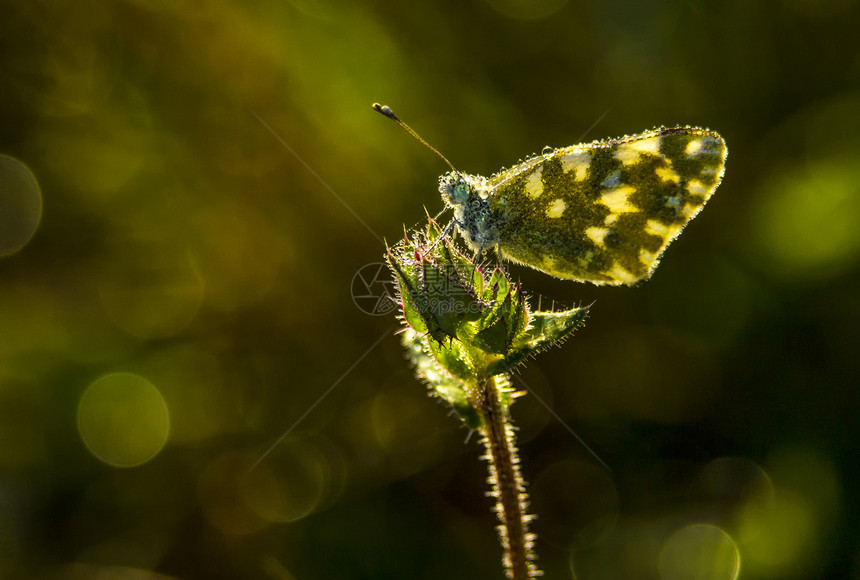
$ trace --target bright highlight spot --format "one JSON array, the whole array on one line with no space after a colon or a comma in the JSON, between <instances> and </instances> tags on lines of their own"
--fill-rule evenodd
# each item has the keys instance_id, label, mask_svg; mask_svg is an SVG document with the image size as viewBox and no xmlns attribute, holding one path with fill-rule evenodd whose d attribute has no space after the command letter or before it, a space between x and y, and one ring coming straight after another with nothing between
<instances>
[{"instance_id":1,"label":"bright highlight spot","mask_svg":"<svg viewBox=\"0 0 860 580\"><path fill-rule=\"evenodd\" d=\"M787 275L817 277L835 275L852 266L860 254L860 176L854 156L844 159L830 159L813 163L785 174L773 176L771 187L760 197L761 202L751 218L761 251L765 258L760 264Z\"/></svg>"},{"instance_id":2,"label":"bright highlight spot","mask_svg":"<svg viewBox=\"0 0 860 580\"><path fill-rule=\"evenodd\" d=\"M736 544L729 535L716 526L705 524L693 524L685 527L673 534L664 544L660 554L658 568L661 580L734 580L738 577L740 569L740 556Z\"/></svg>"},{"instance_id":3,"label":"bright highlight spot","mask_svg":"<svg viewBox=\"0 0 860 580\"><path fill-rule=\"evenodd\" d=\"M703 139L697 139L690 142L685 149L685 153L690 156L696 155L702 149L703 145Z\"/></svg>"},{"instance_id":4,"label":"bright highlight spot","mask_svg":"<svg viewBox=\"0 0 860 580\"><path fill-rule=\"evenodd\" d=\"M560 199L555 199L552 203L547 210L547 214L546 214L548 218L558 218L562 216L566 208L566 203Z\"/></svg>"},{"instance_id":5,"label":"bright highlight spot","mask_svg":"<svg viewBox=\"0 0 860 580\"><path fill-rule=\"evenodd\" d=\"M752 540L743 543L744 551L748 561L759 571L766 570L772 575L781 576L792 571L805 570L809 563L809 557L816 547L817 521L811 507L805 499L791 493L778 491L771 509L764 514L756 513L748 520L753 520L755 534ZM744 538L745 532L742 528L740 538Z\"/></svg>"},{"instance_id":6,"label":"bright highlight spot","mask_svg":"<svg viewBox=\"0 0 860 580\"><path fill-rule=\"evenodd\" d=\"M130 373L113 373L99 378L88 387L79 401L77 419L79 433L85 445L94 456L107 464L118 467L133 467L149 461L163 448L168 438L169 426L169 413L165 400L157 388L144 378Z\"/></svg>"},{"instance_id":7,"label":"bright highlight spot","mask_svg":"<svg viewBox=\"0 0 860 580\"><path fill-rule=\"evenodd\" d=\"M540 196L543 191L542 176L542 167L538 166L527 178L525 184L525 189L528 195L534 198Z\"/></svg>"},{"instance_id":8,"label":"bright highlight spot","mask_svg":"<svg viewBox=\"0 0 860 580\"><path fill-rule=\"evenodd\" d=\"M588 173L591 157L589 153L581 149L575 149L560 158L564 172L574 171L574 177L576 181L581 181L585 179Z\"/></svg>"},{"instance_id":9,"label":"bright highlight spot","mask_svg":"<svg viewBox=\"0 0 860 580\"><path fill-rule=\"evenodd\" d=\"M31 171L20 161L4 155L0 155L0 257L10 255L22 249L30 240L35 233L41 218L42 206L42 196L37 182Z\"/></svg>"}]
</instances>

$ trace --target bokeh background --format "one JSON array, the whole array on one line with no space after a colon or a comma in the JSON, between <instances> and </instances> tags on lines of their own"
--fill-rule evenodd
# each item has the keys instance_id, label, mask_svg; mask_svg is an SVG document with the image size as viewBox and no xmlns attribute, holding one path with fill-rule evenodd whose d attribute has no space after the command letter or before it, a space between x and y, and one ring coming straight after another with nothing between
<instances>
[{"instance_id":1,"label":"bokeh background","mask_svg":"<svg viewBox=\"0 0 860 580\"><path fill-rule=\"evenodd\" d=\"M563 0L412 3L267 0L252 3L150 0L10 1L0 11L0 578L472 579L501 577L500 557L478 444L411 374L397 337L386 274L378 270L384 245L442 207L435 184L445 165L369 106L385 102L464 171L488 175L540 149L682 123L720 130L730 147L726 176L713 200L670 249L653 279L635 288L596 288L512 267L530 293L561 304L594 304L588 324L572 340L530 362L515 383L532 394L514 404L524 475L530 483L541 566L549 578L736 578L750 579L860 578L860 462L857 458L860 321L860 5L849 0L594 2ZM569 432L568 426L612 469L605 470Z\"/></svg>"}]
</instances>

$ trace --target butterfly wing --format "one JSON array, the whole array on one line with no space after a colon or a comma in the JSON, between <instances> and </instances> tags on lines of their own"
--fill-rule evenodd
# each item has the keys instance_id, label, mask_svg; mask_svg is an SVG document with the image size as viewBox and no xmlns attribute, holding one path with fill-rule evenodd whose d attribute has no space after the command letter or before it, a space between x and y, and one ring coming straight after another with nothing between
<instances>
[{"instance_id":1,"label":"butterfly wing","mask_svg":"<svg viewBox=\"0 0 860 580\"><path fill-rule=\"evenodd\" d=\"M667 246L702 208L718 186L723 173L727 151L724 141L717 133L705 129L679 127L651 131L628 137L563 148L535 158L499 174L489 180L491 207L500 225L500 245L503 258L535 268L557 277L601 284L630 284L650 276Z\"/></svg>"}]
</instances>

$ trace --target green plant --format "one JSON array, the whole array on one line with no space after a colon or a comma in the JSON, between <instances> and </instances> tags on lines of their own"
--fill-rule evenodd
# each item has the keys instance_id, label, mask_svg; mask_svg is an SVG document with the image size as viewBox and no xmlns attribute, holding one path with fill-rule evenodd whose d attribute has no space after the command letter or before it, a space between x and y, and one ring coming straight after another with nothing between
<instances>
[{"instance_id":1,"label":"green plant","mask_svg":"<svg viewBox=\"0 0 860 580\"><path fill-rule=\"evenodd\" d=\"M434 221L429 220L426 230L413 232L387 250L386 259L398 286L402 320L405 325L402 341L419 377L429 385L431 395L440 397L450 405L467 427L478 432L485 448L496 511L500 522L499 535L504 551L503 563L508 577L517 580L538 576L540 572L535 564L534 535L529 532L528 498L525 483L520 473L518 456L509 412L511 404L518 394L511 387L509 372L529 357L564 340L584 321L589 308L583 307L560 311L532 311L519 284L513 284L501 268L485 272L459 251Z\"/></svg>"}]
</instances>

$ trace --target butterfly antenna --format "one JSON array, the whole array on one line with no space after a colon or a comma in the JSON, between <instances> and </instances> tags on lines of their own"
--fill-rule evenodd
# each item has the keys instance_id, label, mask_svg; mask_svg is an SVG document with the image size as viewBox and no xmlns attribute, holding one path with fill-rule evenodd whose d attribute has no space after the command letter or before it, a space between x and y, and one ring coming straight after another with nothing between
<instances>
[{"instance_id":1,"label":"butterfly antenna","mask_svg":"<svg viewBox=\"0 0 860 580\"><path fill-rule=\"evenodd\" d=\"M406 123L399 119L387 105L381 105L375 102L372 106L373 109L395 122L408 133L425 146L435 153L439 157L455 172L458 172L451 162L435 148L421 137L410 127Z\"/></svg>"}]
</instances>

